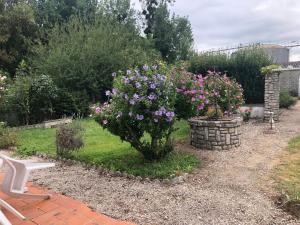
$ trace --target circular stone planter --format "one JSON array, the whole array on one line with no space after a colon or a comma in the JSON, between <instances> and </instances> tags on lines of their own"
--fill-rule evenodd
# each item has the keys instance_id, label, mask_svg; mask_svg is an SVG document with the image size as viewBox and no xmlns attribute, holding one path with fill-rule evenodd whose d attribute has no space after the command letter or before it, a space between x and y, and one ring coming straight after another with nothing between
<instances>
[{"instance_id":1,"label":"circular stone planter","mask_svg":"<svg viewBox=\"0 0 300 225\"><path fill-rule=\"evenodd\" d=\"M240 128L242 124L242 118L238 117L226 120L220 120L214 121L196 117L190 119L189 122L191 129L191 145L197 148L203 149L214 150L228 150L232 148L240 146L241 143L240 138L241 133Z\"/></svg>"}]
</instances>

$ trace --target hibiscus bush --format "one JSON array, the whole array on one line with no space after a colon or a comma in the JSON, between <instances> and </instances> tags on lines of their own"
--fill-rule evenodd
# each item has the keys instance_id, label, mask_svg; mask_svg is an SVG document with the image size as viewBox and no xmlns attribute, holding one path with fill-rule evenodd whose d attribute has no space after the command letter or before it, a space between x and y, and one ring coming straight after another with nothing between
<instances>
[{"instance_id":1,"label":"hibiscus bush","mask_svg":"<svg viewBox=\"0 0 300 225\"><path fill-rule=\"evenodd\" d=\"M226 74L224 75L214 72L208 72L207 76L198 75L194 75L189 78L191 79L186 79L186 77L180 81L180 83L177 88L177 99L183 99L186 105L191 105L185 108L190 108L191 112L185 115L201 116L205 115L211 119L218 119L225 115L230 116L244 103L243 90L240 84L239 84L234 80L229 78ZM185 113L180 111L179 114L180 115Z\"/></svg>"},{"instance_id":2,"label":"hibiscus bush","mask_svg":"<svg viewBox=\"0 0 300 225\"><path fill-rule=\"evenodd\" d=\"M125 72L121 71L113 74L114 78L113 87L112 91L107 91L106 95L110 98L103 106L95 108L96 120L103 128L107 129L112 133L119 136L121 140L129 142L135 149L142 153L145 159L150 160L155 160L163 157L173 150L171 134L174 130L173 126L175 118L175 102L176 94L175 87L170 78L168 69L163 63L158 66L154 66L150 67L146 65L141 68L129 69Z\"/></svg>"}]
</instances>

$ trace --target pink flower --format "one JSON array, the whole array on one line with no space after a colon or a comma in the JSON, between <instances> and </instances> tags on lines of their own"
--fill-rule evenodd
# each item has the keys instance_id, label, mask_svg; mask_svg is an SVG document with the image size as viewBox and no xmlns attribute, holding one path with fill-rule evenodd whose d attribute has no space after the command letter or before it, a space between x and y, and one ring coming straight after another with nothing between
<instances>
[{"instance_id":1,"label":"pink flower","mask_svg":"<svg viewBox=\"0 0 300 225\"><path fill-rule=\"evenodd\" d=\"M96 107L95 112L96 114L100 114L101 112L101 108L100 107Z\"/></svg>"},{"instance_id":2,"label":"pink flower","mask_svg":"<svg viewBox=\"0 0 300 225\"><path fill-rule=\"evenodd\" d=\"M202 104L198 107L198 111L205 109L204 108L204 104Z\"/></svg>"}]
</instances>

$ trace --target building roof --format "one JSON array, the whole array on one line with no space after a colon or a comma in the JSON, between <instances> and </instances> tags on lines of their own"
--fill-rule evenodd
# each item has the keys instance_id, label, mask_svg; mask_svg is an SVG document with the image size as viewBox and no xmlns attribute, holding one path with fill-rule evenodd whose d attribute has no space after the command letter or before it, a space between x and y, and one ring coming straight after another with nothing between
<instances>
[{"instance_id":1,"label":"building roof","mask_svg":"<svg viewBox=\"0 0 300 225\"><path fill-rule=\"evenodd\" d=\"M259 46L262 48L267 48L265 49L274 48L281 49L285 49L286 47L280 45L274 44L263 44Z\"/></svg>"}]
</instances>

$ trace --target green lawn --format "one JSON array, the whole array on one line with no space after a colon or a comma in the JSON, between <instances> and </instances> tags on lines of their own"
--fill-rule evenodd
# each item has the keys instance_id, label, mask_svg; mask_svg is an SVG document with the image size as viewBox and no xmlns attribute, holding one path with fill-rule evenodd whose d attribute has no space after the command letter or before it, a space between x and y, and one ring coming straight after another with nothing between
<instances>
[{"instance_id":1,"label":"green lawn","mask_svg":"<svg viewBox=\"0 0 300 225\"><path fill-rule=\"evenodd\" d=\"M119 138L102 129L95 121L91 119L81 121L86 130L84 138L85 147L78 152L72 155L73 158L80 161L103 166L111 170L120 171L139 176L154 178L165 178L179 172L191 172L199 163L198 159L192 155L180 152L174 152L164 159L154 163L150 163L144 160L142 156L127 143L121 142ZM35 152L42 152L52 155L56 155L55 138L55 129L31 129L18 132L20 145L18 148L18 154L29 155ZM179 128L174 134L174 138L177 140L187 138L190 130L186 121L181 121L176 123L176 128Z\"/></svg>"},{"instance_id":2,"label":"green lawn","mask_svg":"<svg viewBox=\"0 0 300 225\"><path fill-rule=\"evenodd\" d=\"M300 136L290 140L288 150L285 155L284 155L281 163L278 167L276 173L276 179L278 182L280 190L287 194L289 197L291 201L295 201L299 203L300 203Z\"/></svg>"}]
</instances>

